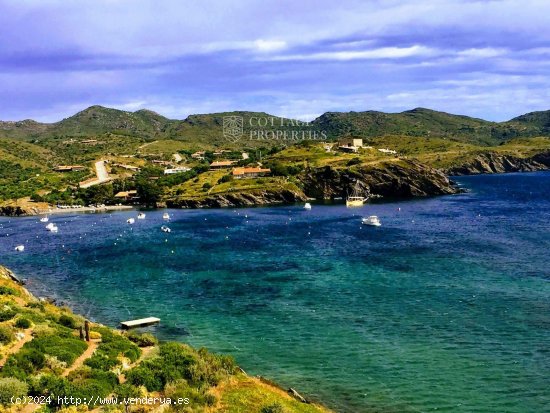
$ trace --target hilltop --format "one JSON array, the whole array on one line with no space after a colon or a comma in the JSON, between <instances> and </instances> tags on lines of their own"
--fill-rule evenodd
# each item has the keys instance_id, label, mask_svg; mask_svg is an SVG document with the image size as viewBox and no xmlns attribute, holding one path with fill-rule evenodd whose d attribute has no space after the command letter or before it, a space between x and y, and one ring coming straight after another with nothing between
<instances>
[{"instance_id":1,"label":"hilltop","mask_svg":"<svg viewBox=\"0 0 550 413\"><path fill-rule=\"evenodd\" d=\"M274 120L273 124L263 126L266 130L295 129L305 130L309 128L326 131L328 140L350 135L371 138L394 135L442 138L478 145L494 145L516 138L550 135L550 111L529 113L504 122L492 122L481 119L460 115L456 115L424 108L417 108L398 113L388 113L375 111L353 112L328 112L313 120L307 128L297 126L300 122L290 118L281 124L281 117L263 112L238 111L208 114L193 114L182 120L169 119L155 112L144 109L130 112L95 105L55 123L41 123L31 120L12 122L0 122L0 137L30 140L39 143L46 138L59 137L88 137L108 133L115 133L146 140L163 139L173 139L195 144L215 146L228 143L222 134L223 116L238 116L244 118L243 127L245 134L256 125L249 120L256 118L268 118Z\"/></svg>"}]
</instances>

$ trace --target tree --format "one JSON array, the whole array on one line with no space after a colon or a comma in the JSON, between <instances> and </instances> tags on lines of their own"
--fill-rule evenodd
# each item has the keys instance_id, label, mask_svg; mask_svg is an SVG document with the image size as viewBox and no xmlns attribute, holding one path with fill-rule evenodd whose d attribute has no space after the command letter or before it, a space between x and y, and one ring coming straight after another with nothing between
<instances>
[{"instance_id":1,"label":"tree","mask_svg":"<svg viewBox=\"0 0 550 413\"><path fill-rule=\"evenodd\" d=\"M156 203L160 200L162 191L160 187L154 182L144 179L139 179L136 183L136 187L137 193L142 203L148 206L156 206Z\"/></svg>"}]
</instances>

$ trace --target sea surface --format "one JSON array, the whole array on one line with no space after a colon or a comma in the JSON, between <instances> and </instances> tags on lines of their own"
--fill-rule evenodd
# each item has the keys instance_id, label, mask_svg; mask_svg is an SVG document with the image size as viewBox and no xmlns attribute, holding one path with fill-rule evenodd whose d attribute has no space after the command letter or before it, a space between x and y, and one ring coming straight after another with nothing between
<instances>
[{"instance_id":1,"label":"sea surface","mask_svg":"<svg viewBox=\"0 0 550 413\"><path fill-rule=\"evenodd\" d=\"M456 179L469 193L402 202L369 204L356 210L340 205L314 204L310 212L299 205L267 208L202 210L169 210L171 234L161 232L163 210L146 211L146 219L127 224L126 219L138 215L136 211L51 216L60 229L57 234L47 232L37 218L0 218L0 262L28 280L28 288L38 295L53 297L92 319L113 326L124 320L156 315L163 321L154 331L164 339L178 340L234 356L245 371L269 377L341 412L550 412L550 172L464 177ZM361 226L361 216L379 215L382 227ZM27 247L22 254L13 250L19 243Z\"/></svg>"}]
</instances>

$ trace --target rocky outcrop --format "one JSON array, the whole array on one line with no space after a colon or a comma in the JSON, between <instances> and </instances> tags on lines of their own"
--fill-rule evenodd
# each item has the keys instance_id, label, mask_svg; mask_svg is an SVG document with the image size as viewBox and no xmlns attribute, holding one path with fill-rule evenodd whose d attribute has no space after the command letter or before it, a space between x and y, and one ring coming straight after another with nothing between
<instances>
[{"instance_id":1,"label":"rocky outcrop","mask_svg":"<svg viewBox=\"0 0 550 413\"><path fill-rule=\"evenodd\" d=\"M438 195L453 194L461 191L441 172L412 160L402 160L397 163L386 163L373 166L358 166L353 168L335 169L329 166L321 168L311 169L305 172L302 178L305 194L309 197L328 199L339 197L344 197L351 193L357 184L360 194L369 194L374 197L395 198L407 198Z\"/></svg>"},{"instance_id":2,"label":"rocky outcrop","mask_svg":"<svg viewBox=\"0 0 550 413\"><path fill-rule=\"evenodd\" d=\"M36 215L37 213L38 212L33 209L25 209L20 206L13 206L10 205L6 206L0 206L0 216L19 216Z\"/></svg>"},{"instance_id":3,"label":"rocky outcrop","mask_svg":"<svg viewBox=\"0 0 550 413\"><path fill-rule=\"evenodd\" d=\"M215 194L201 198L179 198L167 200L166 205L173 208L208 208L231 207L240 207L266 205L287 204L304 201L308 198L299 190L279 189L266 189L262 190L239 192L230 192L219 194Z\"/></svg>"},{"instance_id":4,"label":"rocky outcrop","mask_svg":"<svg viewBox=\"0 0 550 413\"><path fill-rule=\"evenodd\" d=\"M508 155L497 154L493 152L480 154L470 161L460 166L451 167L445 171L448 175L467 175L491 173L522 172L530 172L550 169L550 150L527 158L522 158L514 156Z\"/></svg>"}]
</instances>

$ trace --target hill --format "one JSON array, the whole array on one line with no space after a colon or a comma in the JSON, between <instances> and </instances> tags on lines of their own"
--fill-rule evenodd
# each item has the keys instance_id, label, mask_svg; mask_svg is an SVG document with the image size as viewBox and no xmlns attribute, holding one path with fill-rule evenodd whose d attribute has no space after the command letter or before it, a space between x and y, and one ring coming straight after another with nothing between
<instances>
[{"instance_id":1,"label":"hill","mask_svg":"<svg viewBox=\"0 0 550 413\"><path fill-rule=\"evenodd\" d=\"M532 112L513 118L509 123L519 124L526 127L531 128L537 128L541 133L546 135L550 134L550 110L544 111Z\"/></svg>"},{"instance_id":2,"label":"hill","mask_svg":"<svg viewBox=\"0 0 550 413\"><path fill-rule=\"evenodd\" d=\"M481 119L422 108L418 108L398 113L387 113L374 111L356 112L327 112L308 124L292 119L286 119L263 112L240 111L191 115L183 120L172 120L148 110L131 112L97 106L92 106L72 116L55 123L48 124L27 120L16 122L0 122L0 138L22 139L41 144L49 138L92 138L102 134L111 133L147 141L156 140L177 140L199 148L210 148L224 146L240 147L244 146L271 146L278 143L278 137L268 133L275 131L298 131L295 140L307 139L311 131L324 132L328 140L334 140L344 136L354 136L366 138L377 138L387 136L402 136L446 139L476 145L496 145L515 138L527 138L537 136L550 136L550 111L529 113L504 122L492 122ZM223 119L227 116L235 116L243 119L241 139L228 139L223 136Z\"/></svg>"},{"instance_id":3,"label":"hill","mask_svg":"<svg viewBox=\"0 0 550 413\"><path fill-rule=\"evenodd\" d=\"M82 335L86 322L84 318L44 300L38 300L14 280L14 274L0 265L0 411L7 411L52 411L60 409L66 412L78 411L139 412L157 411L174 412L231 413L246 412L329 413L327 409L317 405L303 402L268 381L246 375L231 357L213 354L204 349L197 350L180 343L160 343L152 334L131 332L124 333L96 323L90 323L89 341ZM34 396L29 405L22 401L18 405L11 402L11 397ZM142 402L125 405L129 398L141 398ZM167 398L174 402L168 405Z\"/></svg>"}]
</instances>

